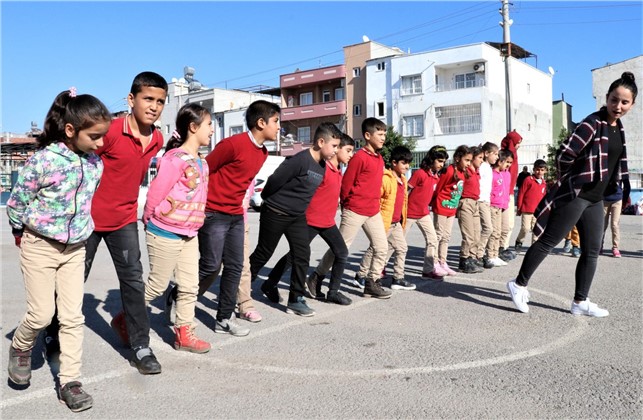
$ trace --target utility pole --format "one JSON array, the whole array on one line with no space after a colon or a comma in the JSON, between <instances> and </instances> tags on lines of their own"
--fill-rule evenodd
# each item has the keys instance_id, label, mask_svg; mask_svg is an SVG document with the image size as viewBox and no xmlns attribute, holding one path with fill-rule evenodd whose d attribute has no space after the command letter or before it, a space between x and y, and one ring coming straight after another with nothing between
<instances>
[{"instance_id":1,"label":"utility pole","mask_svg":"<svg viewBox=\"0 0 643 420\"><path fill-rule=\"evenodd\" d=\"M506 105L506 128L508 133L512 130L511 109L510 75L510 64L511 50L510 27L514 22L509 17L509 0L500 0L502 4L502 9L498 10L502 16L502 20L499 25L503 27L503 43L501 49L501 54L504 58L505 64L505 83Z\"/></svg>"}]
</instances>

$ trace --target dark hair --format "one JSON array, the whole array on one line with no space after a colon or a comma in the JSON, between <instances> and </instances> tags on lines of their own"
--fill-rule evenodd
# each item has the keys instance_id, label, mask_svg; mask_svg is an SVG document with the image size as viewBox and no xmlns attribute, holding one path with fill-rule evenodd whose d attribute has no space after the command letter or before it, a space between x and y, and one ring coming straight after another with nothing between
<instances>
[{"instance_id":1,"label":"dark hair","mask_svg":"<svg viewBox=\"0 0 643 420\"><path fill-rule=\"evenodd\" d=\"M546 167L547 165L546 161L542 159L537 159L534 163L533 165L533 169L538 169Z\"/></svg>"},{"instance_id":2,"label":"dark hair","mask_svg":"<svg viewBox=\"0 0 643 420\"><path fill-rule=\"evenodd\" d=\"M501 149L499 152L499 156L497 162L492 166L496 167L502 162L504 162L507 158L511 157L513 160L514 156L513 154L510 150L506 149Z\"/></svg>"},{"instance_id":3,"label":"dark hair","mask_svg":"<svg viewBox=\"0 0 643 420\"><path fill-rule=\"evenodd\" d=\"M454 152L453 159L453 164L452 164L456 170L454 172L454 177L456 181L460 179L457 176L457 164L459 159L468 154L471 154L471 151L469 147L465 145L459 145ZM468 172L464 172L466 178L470 177L469 176Z\"/></svg>"},{"instance_id":4,"label":"dark hair","mask_svg":"<svg viewBox=\"0 0 643 420\"><path fill-rule=\"evenodd\" d=\"M146 71L138 74L134 79L131 86L130 93L135 96L137 93L141 92L144 87L149 87L160 88L168 92L168 86L167 81L163 77L156 73L150 71Z\"/></svg>"},{"instance_id":5,"label":"dark hair","mask_svg":"<svg viewBox=\"0 0 643 420\"><path fill-rule=\"evenodd\" d=\"M484 152L481 146L472 146L469 151L474 157L478 155L483 154Z\"/></svg>"},{"instance_id":6,"label":"dark hair","mask_svg":"<svg viewBox=\"0 0 643 420\"><path fill-rule=\"evenodd\" d=\"M392 149L390 157L390 163L403 161L409 163L411 163L413 159L413 156L411 152L407 147L403 146L397 146Z\"/></svg>"},{"instance_id":7,"label":"dark hair","mask_svg":"<svg viewBox=\"0 0 643 420\"><path fill-rule=\"evenodd\" d=\"M485 153L492 152L499 149L498 145L492 142L485 142L481 147L483 152Z\"/></svg>"},{"instance_id":8,"label":"dark hair","mask_svg":"<svg viewBox=\"0 0 643 420\"><path fill-rule=\"evenodd\" d=\"M387 125L379 119L373 117L369 117L364 120L361 125L362 130L362 134L368 133L372 134L376 131L382 130L385 131L387 130Z\"/></svg>"},{"instance_id":9,"label":"dark hair","mask_svg":"<svg viewBox=\"0 0 643 420\"><path fill-rule=\"evenodd\" d=\"M202 124L206 116L210 114L208 110L202 106L195 103L188 103L180 108L177 114L176 121L176 132L179 136L173 135L168 142L165 149L165 153L175 148L179 147L187 140L190 124L195 123L198 127Z\"/></svg>"},{"instance_id":10,"label":"dark hair","mask_svg":"<svg viewBox=\"0 0 643 420\"><path fill-rule=\"evenodd\" d=\"M335 124L328 122L323 122L316 128L313 139L313 144L317 144L318 139L330 140L332 138L339 139L341 140L343 133L337 128Z\"/></svg>"},{"instance_id":11,"label":"dark hair","mask_svg":"<svg viewBox=\"0 0 643 420\"><path fill-rule=\"evenodd\" d=\"M449 155L446 148L440 145L436 145L430 148L420 164L421 169L430 169L433 165L435 160L439 159L443 159L445 160L449 158Z\"/></svg>"},{"instance_id":12,"label":"dark hair","mask_svg":"<svg viewBox=\"0 0 643 420\"><path fill-rule=\"evenodd\" d=\"M341 148L345 146L350 146L354 147L355 146L355 142L353 138L347 134L343 133L341 135L339 147Z\"/></svg>"},{"instance_id":13,"label":"dark hair","mask_svg":"<svg viewBox=\"0 0 643 420\"><path fill-rule=\"evenodd\" d=\"M633 101L635 101L637 96L638 91L637 86L635 82L635 77L633 73L627 71L622 73L621 77L613 82L610 86L607 93L608 96L614 90L621 86L631 91L633 95Z\"/></svg>"},{"instance_id":14,"label":"dark hair","mask_svg":"<svg viewBox=\"0 0 643 420\"><path fill-rule=\"evenodd\" d=\"M263 119L267 123L272 116L276 114L280 114L281 110L280 106L274 103L268 101L262 100L258 100L252 103L251 103L246 112L245 119L246 117L246 124L249 130L256 128L258 120Z\"/></svg>"},{"instance_id":15,"label":"dark hair","mask_svg":"<svg viewBox=\"0 0 643 420\"><path fill-rule=\"evenodd\" d=\"M91 95L86 94L73 96L69 89L58 94L54 100L45 118L43 131L37 139L39 148L43 148L54 142L61 141L66 141L65 128L65 124L71 124L74 128L76 132L90 127L99 122L111 122L111 114L105 105L98 99Z\"/></svg>"}]
</instances>

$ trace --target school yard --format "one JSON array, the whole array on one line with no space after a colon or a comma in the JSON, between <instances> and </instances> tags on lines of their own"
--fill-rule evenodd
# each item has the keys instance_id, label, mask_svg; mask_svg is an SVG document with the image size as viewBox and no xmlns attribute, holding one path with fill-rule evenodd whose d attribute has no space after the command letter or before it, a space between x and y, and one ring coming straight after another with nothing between
<instances>
[{"instance_id":1,"label":"school yard","mask_svg":"<svg viewBox=\"0 0 643 420\"><path fill-rule=\"evenodd\" d=\"M432 419L525 418L642 418L643 217L625 216L621 218L622 259L601 255L590 298L610 310L610 316L599 320L569 315L576 259L560 253L562 246L541 265L530 285L530 313L517 313L505 288L506 281L516 275L523 256L507 265L477 274L459 274L440 283L420 279L423 237L415 227L409 234L408 279L417 282L417 291L395 291L390 300L363 299L353 287L342 287L355 302L347 308L309 300L317 315L308 319L286 314L283 306L268 303L254 284L256 304L265 319L257 324L248 324L252 333L242 338L213 333L217 284L197 304L198 335L214 344L212 350L203 356L173 350L173 333L163 320L160 300L151 309L152 347L163 367L163 374L143 377L127 361L128 351L122 347L108 323L121 306L117 280L106 248L102 244L86 287L84 306L86 321L82 381L87 392L94 396L94 408L76 415L56 401L54 382L57 366L43 359L41 340L34 350L32 383L27 389L17 389L5 380L1 387L0 417L4 419L73 419L260 418L428 418ZM8 348L13 331L26 309L18 256L3 208L0 217L2 237L2 338L0 348L0 372L6 372ZM361 232L352 248L346 278L353 276L367 241ZM460 237L456 222L450 248L450 263L456 265ZM312 244L312 265L316 263L327 247L318 237ZM259 213L250 212L252 249L258 232ZM278 252L286 252L283 239ZM267 264L271 268L281 253Z\"/></svg>"}]
</instances>

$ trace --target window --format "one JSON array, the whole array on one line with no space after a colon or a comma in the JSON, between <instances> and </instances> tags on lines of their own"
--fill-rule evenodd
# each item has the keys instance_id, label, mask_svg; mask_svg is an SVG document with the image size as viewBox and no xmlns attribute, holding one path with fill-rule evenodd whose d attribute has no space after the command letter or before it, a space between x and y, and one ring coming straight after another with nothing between
<instances>
[{"instance_id":1,"label":"window","mask_svg":"<svg viewBox=\"0 0 643 420\"><path fill-rule=\"evenodd\" d=\"M407 116L402 118L402 133L403 137L422 137L424 134L424 120L422 115L415 115L413 116Z\"/></svg>"},{"instance_id":2,"label":"window","mask_svg":"<svg viewBox=\"0 0 643 420\"><path fill-rule=\"evenodd\" d=\"M377 65L377 69L378 71L382 71L385 70L386 67L386 63L384 62L379 62Z\"/></svg>"},{"instance_id":3,"label":"window","mask_svg":"<svg viewBox=\"0 0 643 420\"><path fill-rule=\"evenodd\" d=\"M338 88L336 89L335 90L335 101L343 100L345 99L344 94L344 88Z\"/></svg>"},{"instance_id":4,"label":"window","mask_svg":"<svg viewBox=\"0 0 643 420\"><path fill-rule=\"evenodd\" d=\"M385 109L384 102L377 102L376 105L376 109L377 117L383 117L385 114Z\"/></svg>"},{"instance_id":5,"label":"window","mask_svg":"<svg viewBox=\"0 0 643 420\"><path fill-rule=\"evenodd\" d=\"M300 96L300 101L299 106L312 105L313 103L313 93L311 92L307 92L305 93L301 93Z\"/></svg>"},{"instance_id":6,"label":"window","mask_svg":"<svg viewBox=\"0 0 643 420\"><path fill-rule=\"evenodd\" d=\"M298 130L297 136L299 141L303 143L305 142L309 143L311 140L311 132L310 127L299 127Z\"/></svg>"},{"instance_id":7,"label":"window","mask_svg":"<svg viewBox=\"0 0 643 420\"><path fill-rule=\"evenodd\" d=\"M355 104L353 110L353 115L356 116L361 116L362 112L361 111L361 104Z\"/></svg>"},{"instance_id":8,"label":"window","mask_svg":"<svg viewBox=\"0 0 643 420\"><path fill-rule=\"evenodd\" d=\"M403 76L401 79L401 95L405 95L420 94L422 93L422 80L421 75L414 75L412 76Z\"/></svg>"},{"instance_id":9,"label":"window","mask_svg":"<svg viewBox=\"0 0 643 420\"><path fill-rule=\"evenodd\" d=\"M481 132L481 103L474 104L458 105L454 106L438 107L435 108L435 117L437 121L436 128L436 134L453 134Z\"/></svg>"},{"instance_id":10,"label":"window","mask_svg":"<svg viewBox=\"0 0 643 420\"><path fill-rule=\"evenodd\" d=\"M455 76L455 89L460 89L476 87L476 73L467 73L465 74L460 74Z\"/></svg>"},{"instance_id":11,"label":"window","mask_svg":"<svg viewBox=\"0 0 643 420\"><path fill-rule=\"evenodd\" d=\"M360 77L361 75L361 68L359 67L354 67L353 70L353 77Z\"/></svg>"},{"instance_id":12,"label":"window","mask_svg":"<svg viewBox=\"0 0 643 420\"><path fill-rule=\"evenodd\" d=\"M328 90L324 90L322 93L322 102L329 102L331 100L330 95L330 91Z\"/></svg>"},{"instance_id":13,"label":"window","mask_svg":"<svg viewBox=\"0 0 643 420\"><path fill-rule=\"evenodd\" d=\"M243 131L243 126L231 126L229 130L230 130L230 136L242 133Z\"/></svg>"}]
</instances>

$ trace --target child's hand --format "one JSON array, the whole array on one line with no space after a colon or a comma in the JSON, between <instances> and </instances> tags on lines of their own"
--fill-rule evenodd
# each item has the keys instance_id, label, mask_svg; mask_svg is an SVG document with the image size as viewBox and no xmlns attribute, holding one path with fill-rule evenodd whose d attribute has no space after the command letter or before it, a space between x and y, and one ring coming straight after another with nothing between
<instances>
[{"instance_id":1,"label":"child's hand","mask_svg":"<svg viewBox=\"0 0 643 420\"><path fill-rule=\"evenodd\" d=\"M22 236L14 235L14 240L15 244L19 249L21 246L21 242Z\"/></svg>"}]
</instances>

